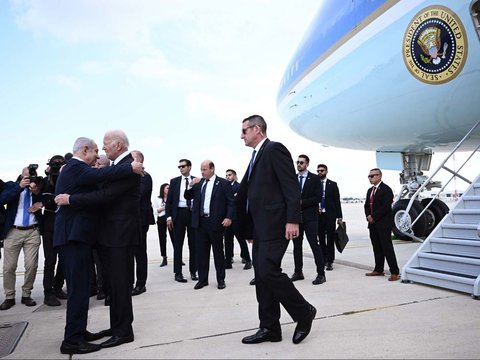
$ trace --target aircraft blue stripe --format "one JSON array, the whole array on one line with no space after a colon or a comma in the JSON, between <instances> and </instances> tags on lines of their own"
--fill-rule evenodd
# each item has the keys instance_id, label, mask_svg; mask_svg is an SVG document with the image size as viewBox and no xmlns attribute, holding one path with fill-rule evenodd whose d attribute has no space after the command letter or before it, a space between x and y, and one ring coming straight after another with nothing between
<instances>
[{"instance_id":1,"label":"aircraft blue stripe","mask_svg":"<svg viewBox=\"0 0 480 360\"><path fill-rule=\"evenodd\" d=\"M283 98L300 76L327 51L361 22L381 6L391 0L324 0L316 16L285 73L277 98L278 101Z\"/></svg>"}]
</instances>

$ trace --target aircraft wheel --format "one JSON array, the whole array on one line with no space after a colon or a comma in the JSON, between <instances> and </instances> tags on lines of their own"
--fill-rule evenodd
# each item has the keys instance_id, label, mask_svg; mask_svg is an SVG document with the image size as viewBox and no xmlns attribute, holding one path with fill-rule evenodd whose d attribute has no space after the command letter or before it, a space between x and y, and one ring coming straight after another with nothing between
<instances>
[{"instance_id":1,"label":"aircraft wheel","mask_svg":"<svg viewBox=\"0 0 480 360\"><path fill-rule=\"evenodd\" d=\"M440 222L443 218L449 211L449 207L442 201L436 198L425 212L427 219L427 224L426 235L428 236L433 230ZM426 198L421 201L421 203L425 208L430 202L432 198Z\"/></svg>"},{"instance_id":2,"label":"aircraft wheel","mask_svg":"<svg viewBox=\"0 0 480 360\"><path fill-rule=\"evenodd\" d=\"M393 232L398 239L407 240L412 239L401 231L402 229L405 233L410 231L412 222L416 219L423 209L423 207L420 202L415 200L409 212L406 217L405 222L402 222L403 215L406 213L406 209L409 203L409 199L402 199L394 203L393 208L394 223ZM427 217L424 212L414 225L412 230L414 235L418 237L424 237L426 232L427 226Z\"/></svg>"}]
</instances>

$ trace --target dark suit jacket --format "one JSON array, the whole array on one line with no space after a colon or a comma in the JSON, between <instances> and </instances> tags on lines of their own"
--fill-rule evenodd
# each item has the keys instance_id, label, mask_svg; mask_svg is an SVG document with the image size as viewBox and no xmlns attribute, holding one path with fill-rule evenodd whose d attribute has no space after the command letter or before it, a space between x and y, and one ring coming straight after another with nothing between
<instances>
[{"instance_id":1,"label":"dark suit jacket","mask_svg":"<svg viewBox=\"0 0 480 360\"><path fill-rule=\"evenodd\" d=\"M178 212L178 202L180 194L181 181L185 178L181 176L175 178L171 179L169 186L169 190L167 196L167 201L165 207L166 207L165 212L166 210L166 218L171 217L174 222ZM190 180L194 178L193 176L190 176Z\"/></svg>"},{"instance_id":2,"label":"dark suit jacket","mask_svg":"<svg viewBox=\"0 0 480 360\"><path fill-rule=\"evenodd\" d=\"M8 181L6 182L3 190L0 194L0 206L7 205L7 212L4 226L3 231L0 235L0 239L4 239L8 234L12 227L14 223L18 208L19 203L20 195L24 190L17 182ZM38 224L40 225L42 220L41 210L37 210L34 214ZM36 202L41 201L41 196L32 193L32 204Z\"/></svg>"},{"instance_id":3,"label":"dark suit jacket","mask_svg":"<svg viewBox=\"0 0 480 360\"><path fill-rule=\"evenodd\" d=\"M334 220L338 218L343 218L339 191L337 183L327 178L326 182L325 205L325 214L329 220Z\"/></svg>"},{"instance_id":4,"label":"dark suit jacket","mask_svg":"<svg viewBox=\"0 0 480 360\"><path fill-rule=\"evenodd\" d=\"M70 194L70 206L61 206L55 217L55 223L53 244L56 246L66 245L68 241L75 241L86 242L93 244L96 238L96 228L98 217L97 209L84 206L77 207L73 206L75 197L96 189L95 185L112 177L125 177L134 175L130 164L126 164L122 166L108 167L97 169L91 167L82 161L72 158L63 168L57 181L55 190L57 194L66 193Z\"/></svg>"},{"instance_id":5,"label":"dark suit jacket","mask_svg":"<svg viewBox=\"0 0 480 360\"><path fill-rule=\"evenodd\" d=\"M152 180L151 175L145 172L145 176L141 177L140 190L140 210L142 227L145 228L152 224L155 224L155 218L153 214L153 210L151 201L152 189Z\"/></svg>"},{"instance_id":6,"label":"dark suit jacket","mask_svg":"<svg viewBox=\"0 0 480 360\"><path fill-rule=\"evenodd\" d=\"M285 223L294 223L299 224L301 220L300 197L300 191L291 155L285 146L280 143L266 139L256 156L255 162L249 180L248 176L248 169L242 180L236 202L237 215L242 238L258 241L277 240L285 237ZM247 211L247 197L248 199L248 214Z\"/></svg>"},{"instance_id":7,"label":"dark suit jacket","mask_svg":"<svg viewBox=\"0 0 480 360\"><path fill-rule=\"evenodd\" d=\"M216 177L213 187L210 203L210 223L214 224L214 228L210 230L221 231L224 229L222 222L225 218L233 219L234 207L234 198L230 183L225 179ZM206 179L202 179L198 184L195 184L192 188L185 190L185 199L194 199L192 211L192 227L197 228L199 227L201 206L201 189Z\"/></svg>"},{"instance_id":8,"label":"dark suit jacket","mask_svg":"<svg viewBox=\"0 0 480 360\"><path fill-rule=\"evenodd\" d=\"M304 180L303 189L301 193L301 199L302 221L304 222L317 220L318 216L318 205L321 199L321 190L320 177L308 171Z\"/></svg>"},{"instance_id":9,"label":"dark suit jacket","mask_svg":"<svg viewBox=\"0 0 480 360\"><path fill-rule=\"evenodd\" d=\"M380 226L393 227L393 214L392 207L394 195L392 190L389 186L382 182L378 186L374 196L373 207L373 212L370 211L370 198L373 186L368 189L364 206L365 214L367 218L371 214L375 222L374 226ZM369 227L371 226L369 223Z\"/></svg>"},{"instance_id":10,"label":"dark suit jacket","mask_svg":"<svg viewBox=\"0 0 480 360\"><path fill-rule=\"evenodd\" d=\"M115 166L106 167L101 169L96 169L99 171L106 169L115 169L121 166L128 166L130 169L130 173L127 177L113 179L110 175L105 183L103 188L92 192L75 194L70 196L70 205L75 208L86 208L85 212L91 212L92 208L98 208L99 205L103 205L102 212L102 223L98 230L99 234L99 244L106 247L121 247L138 245L141 235L140 204L140 185L141 177L133 173L130 165L133 161L133 157L129 154L124 158Z\"/></svg>"}]
</instances>

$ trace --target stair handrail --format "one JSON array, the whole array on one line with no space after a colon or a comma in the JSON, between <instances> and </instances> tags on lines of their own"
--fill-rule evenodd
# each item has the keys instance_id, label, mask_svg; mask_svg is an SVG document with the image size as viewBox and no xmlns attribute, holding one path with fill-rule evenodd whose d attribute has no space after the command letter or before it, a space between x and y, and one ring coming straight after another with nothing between
<instances>
[{"instance_id":1,"label":"stair handrail","mask_svg":"<svg viewBox=\"0 0 480 360\"><path fill-rule=\"evenodd\" d=\"M463 164L462 164L458 170L454 171L445 166L445 164L450 158L472 134L480 124L480 119L467 133L453 149L437 168L417 190L410 199L406 209L400 220L401 222L405 223L410 210L413 205L413 203L418 197L423 190L431 181L434 176L442 169L446 170L452 174L450 178L437 194L434 197L424 208L414 221L409 226L410 232L406 232L399 229L403 234L417 241L423 242L423 240L413 234L412 230L413 226L438 196L454 177L459 177L471 185L471 181L460 175L458 173L471 158L480 148L480 143L473 151Z\"/></svg>"}]
</instances>

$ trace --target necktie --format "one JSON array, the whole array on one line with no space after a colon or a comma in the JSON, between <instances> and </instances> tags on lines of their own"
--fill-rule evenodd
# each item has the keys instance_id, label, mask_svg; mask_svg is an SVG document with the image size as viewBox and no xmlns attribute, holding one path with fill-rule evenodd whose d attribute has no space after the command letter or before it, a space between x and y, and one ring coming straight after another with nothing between
<instances>
[{"instance_id":1,"label":"necktie","mask_svg":"<svg viewBox=\"0 0 480 360\"><path fill-rule=\"evenodd\" d=\"M249 164L248 171L248 179L249 179L251 172L253 168L255 158L256 150L254 150L252 154L251 160Z\"/></svg>"},{"instance_id":2,"label":"necktie","mask_svg":"<svg viewBox=\"0 0 480 360\"><path fill-rule=\"evenodd\" d=\"M321 205L321 209L325 209L325 183L322 179L321 184L321 190L322 194Z\"/></svg>"},{"instance_id":3,"label":"necktie","mask_svg":"<svg viewBox=\"0 0 480 360\"><path fill-rule=\"evenodd\" d=\"M201 190L201 203L200 214L202 217L205 213L204 212L205 198L206 190L209 179L206 179L203 186Z\"/></svg>"},{"instance_id":4,"label":"necktie","mask_svg":"<svg viewBox=\"0 0 480 360\"><path fill-rule=\"evenodd\" d=\"M372 215L373 211L373 205L376 189L375 185L372 189L371 195L370 198L370 212Z\"/></svg>"},{"instance_id":5,"label":"necktie","mask_svg":"<svg viewBox=\"0 0 480 360\"><path fill-rule=\"evenodd\" d=\"M302 175L299 176L299 181L300 189L303 190L303 180L304 176Z\"/></svg>"},{"instance_id":6,"label":"necktie","mask_svg":"<svg viewBox=\"0 0 480 360\"><path fill-rule=\"evenodd\" d=\"M23 223L22 221L23 226L28 226L29 224L30 215L28 211L28 209L30 206L31 198L31 194L29 189L27 187L25 190L24 202L23 209Z\"/></svg>"},{"instance_id":7,"label":"necktie","mask_svg":"<svg viewBox=\"0 0 480 360\"><path fill-rule=\"evenodd\" d=\"M188 177L186 177L185 180L185 189L188 189L189 181ZM186 202L188 208L191 208L191 199L187 199Z\"/></svg>"}]
</instances>

